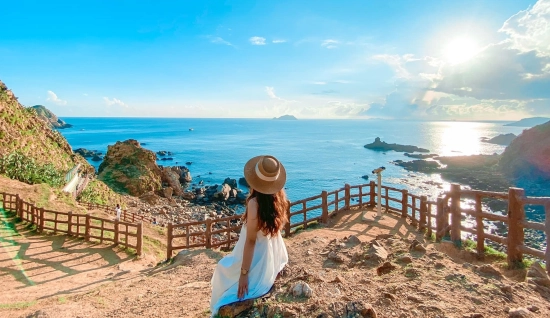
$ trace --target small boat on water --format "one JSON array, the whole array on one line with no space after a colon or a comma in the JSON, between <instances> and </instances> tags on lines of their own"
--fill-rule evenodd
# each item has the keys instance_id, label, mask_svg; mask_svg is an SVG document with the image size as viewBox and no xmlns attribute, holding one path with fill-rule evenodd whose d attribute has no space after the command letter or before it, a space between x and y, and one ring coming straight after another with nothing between
<instances>
[{"instance_id":1,"label":"small boat on water","mask_svg":"<svg viewBox=\"0 0 550 318\"><path fill-rule=\"evenodd\" d=\"M189 128L189 131L193 131L194 129L193 128Z\"/></svg>"}]
</instances>

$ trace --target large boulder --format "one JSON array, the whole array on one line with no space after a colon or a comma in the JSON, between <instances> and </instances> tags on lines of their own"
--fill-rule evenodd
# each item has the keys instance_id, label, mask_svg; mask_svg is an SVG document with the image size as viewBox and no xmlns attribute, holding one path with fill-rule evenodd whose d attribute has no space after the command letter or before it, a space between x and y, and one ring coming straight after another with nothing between
<instances>
[{"instance_id":1,"label":"large boulder","mask_svg":"<svg viewBox=\"0 0 550 318\"><path fill-rule=\"evenodd\" d=\"M147 192L161 190L161 179L162 173L160 168L156 163L156 156L154 152L141 147L138 141L130 139L123 142L118 142L114 145L109 146L103 161L98 170L98 178L107 184L114 190L120 193L126 193L135 196L139 196Z\"/></svg>"},{"instance_id":2,"label":"large boulder","mask_svg":"<svg viewBox=\"0 0 550 318\"><path fill-rule=\"evenodd\" d=\"M161 171L162 171L161 180L173 189L173 194L177 196L181 196L184 192L180 182L180 173L181 173L178 168L179 167L163 167Z\"/></svg>"}]
</instances>

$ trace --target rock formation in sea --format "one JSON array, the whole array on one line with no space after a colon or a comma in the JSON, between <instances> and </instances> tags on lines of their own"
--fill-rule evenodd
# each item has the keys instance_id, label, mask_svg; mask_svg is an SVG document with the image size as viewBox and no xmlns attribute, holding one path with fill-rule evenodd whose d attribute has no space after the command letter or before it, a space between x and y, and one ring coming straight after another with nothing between
<instances>
[{"instance_id":1,"label":"rock formation in sea","mask_svg":"<svg viewBox=\"0 0 550 318\"><path fill-rule=\"evenodd\" d=\"M501 134L492 138L488 138L484 137L480 140L483 142L507 146L508 145L517 137L515 134L511 133L507 134Z\"/></svg>"},{"instance_id":2,"label":"rock formation in sea","mask_svg":"<svg viewBox=\"0 0 550 318\"><path fill-rule=\"evenodd\" d=\"M43 120L50 125L50 127L59 129L70 128L74 126L72 125L67 123L60 119L52 112L42 105L34 105L36 106L29 107L29 108L34 110L39 118Z\"/></svg>"},{"instance_id":3,"label":"rock formation in sea","mask_svg":"<svg viewBox=\"0 0 550 318\"><path fill-rule=\"evenodd\" d=\"M374 142L369 144L364 145L365 148L377 151L388 151L392 150L398 152L430 152L428 149L420 148L416 146L408 145L400 145L395 143L391 144L381 141L379 137L376 137Z\"/></svg>"},{"instance_id":4,"label":"rock formation in sea","mask_svg":"<svg viewBox=\"0 0 550 318\"><path fill-rule=\"evenodd\" d=\"M147 192L152 191L160 190L162 183L162 172L160 168L156 163L156 156L154 152L141 147L138 141L130 139L122 142L118 141L115 145L110 145L104 158L98 170L98 178L104 182L117 192L129 194L133 196L139 196Z\"/></svg>"}]
</instances>

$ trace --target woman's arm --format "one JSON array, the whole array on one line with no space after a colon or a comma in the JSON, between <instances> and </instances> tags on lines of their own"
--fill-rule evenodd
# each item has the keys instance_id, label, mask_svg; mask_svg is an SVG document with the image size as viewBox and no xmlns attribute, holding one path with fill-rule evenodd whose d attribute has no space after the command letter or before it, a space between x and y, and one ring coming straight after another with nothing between
<instances>
[{"instance_id":1,"label":"woman's arm","mask_svg":"<svg viewBox=\"0 0 550 318\"><path fill-rule=\"evenodd\" d=\"M256 200L254 198L248 202L247 209L247 215L246 226L247 232L246 239L244 247L243 255L243 259L241 267L241 270L246 272L246 274L241 273L239 281L238 298L241 299L248 293L248 272L250 268L253 256L255 244L257 236L258 226L258 205Z\"/></svg>"}]
</instances>

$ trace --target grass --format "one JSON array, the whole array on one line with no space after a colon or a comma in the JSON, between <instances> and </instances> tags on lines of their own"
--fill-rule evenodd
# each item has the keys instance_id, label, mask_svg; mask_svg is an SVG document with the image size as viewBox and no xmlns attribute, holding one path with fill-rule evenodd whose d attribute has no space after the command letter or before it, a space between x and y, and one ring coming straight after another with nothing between
<instances>
[{"instance_id":1,"label":"grass","mask_svg":"<svg viewBox=\"0 0 550 318\"><path fill-rule=\"evenodd\" d=\"M14 303L0 304L0 309L22 309L30 307L36 304L36 301L29 301L27 302L18 302Z\"/></svg>"},{"instance_id":2,"label":"grass","mask_svg":"<svg viewBox=\"0 0 550 318\"><path fill-rule=\"evenodd\" d=\"M66 297L60 296L62 297L58 297L58 302L61 304L63 304L67 302L67 301Z\"/></svg>"},{"instance_id":3,"label":"grass","mask_svg":"<svg viewBox=\"0 0 550 318\"><path fill-rule=\"evenodd\" d=\"M484 245L484 256L490 260L495 261L499 263L503 263L507 261L507 255L505 252L501 252L489 246ZM477 242L471 239L467 239L462 242L462 248L467 251L476 252L477 248ZM522 262L512 267L520 269L528 268L534 263L538 261L534 259L528 259L524 258ZM545 268L547 267L543 264L540 264Z\"/></svg>"}]
</instances>

